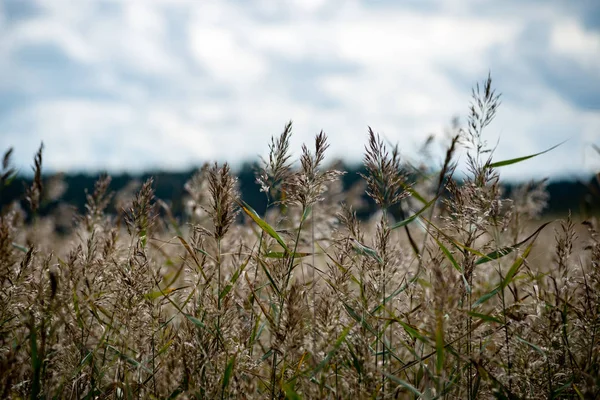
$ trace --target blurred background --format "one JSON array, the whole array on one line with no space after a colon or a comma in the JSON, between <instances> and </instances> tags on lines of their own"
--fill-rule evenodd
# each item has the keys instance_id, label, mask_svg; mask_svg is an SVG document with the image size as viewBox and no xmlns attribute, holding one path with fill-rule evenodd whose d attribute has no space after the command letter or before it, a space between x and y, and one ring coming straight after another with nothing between
<instances>
[{"instance_id":1,"label":"blurred background","mask_svg":"<svg viewBox=\"0 0 600 400\"><path fill-rule=\"evenodd\" d=\"M0 0L0 151L14 146L13 160L20 174L31 174L33 155L43 140L45 172L131 174L190 171L207 161L228 162L238 169L267 155L269 138L280 133L288 120L294 120L292 150L298 156L302 142L310 144L321 128L330 137L329 159L340 158L349 165L360 165L369 126L399 148L404 158L410 160L432 135L431 166L440 165L449 126L455 116L465 125L472 87L491 72L494 88L502 94L502 106L485 135L497 161L536 153L567 140L551 152L501 170L504 181L515 182L537 179L588 181L600 168L600 156L592 145L600 145L600 1L494 1L470 0L426 1L293 0L284 1L194 0L134 1Z\"/></svg>"}]
</instances>

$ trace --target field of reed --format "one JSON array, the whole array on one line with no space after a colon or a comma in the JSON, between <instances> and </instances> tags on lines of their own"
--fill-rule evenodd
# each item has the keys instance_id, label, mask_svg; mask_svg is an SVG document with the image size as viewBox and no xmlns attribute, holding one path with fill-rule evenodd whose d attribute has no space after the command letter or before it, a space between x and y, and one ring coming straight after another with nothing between
<instances>
[{"instance_id":1,"label":"field of reed","mask_svg":"<svg viewBox=\"0 0 600 400\"><path fill-rule=\"evenodd\" d=\"M524 185L506 198L499 184L502 166L527 161L526 155L499 162L484 138L501 102L489 78L474 88L464 128L455 123L448 134L446 152L437 169L411 166L400 158L399 150L370 129L366 138L363 180L350 190L343 190L335 165L326 161L327 137L322 131L293 161L290 148L291 122L269 143L269 154L255 176L270 205L261 216L239 197L236 178L227 164L207 164L187 184L186 218L175 216L166 201L155 198L151 179L134 191L110 192L110 176L101 177L87 195L86 211L73 214L65 204L46 217L39 214L40 205L57 190L51 179L42 175L42 147L34 158L34 179L24 198L0 211L0 398L44 399L489 399L600 398L600 244L598 219L566 216L563 220L544 221L539 218L547 200L543 182ZM15 177L9 150L2 161L0 193ZM366 193L377 205L379 211L364 221L357 217ZM466 148L464 173L457 173L457 152Z\"/></svg>"}]
</instances>

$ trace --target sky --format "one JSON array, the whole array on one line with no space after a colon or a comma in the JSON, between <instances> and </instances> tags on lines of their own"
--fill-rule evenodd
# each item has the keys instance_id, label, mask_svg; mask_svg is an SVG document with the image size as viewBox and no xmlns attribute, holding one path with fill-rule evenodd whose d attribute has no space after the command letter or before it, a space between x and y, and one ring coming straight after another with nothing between
<instances>
[{"instance_id":1,"label":"sky","mask_svg":"<svg viewBox=\"0 0 600 400\"><path fill-rule=\"evenodd\" d=\"M341 158L350 163L361 163L369 126L391 143L397 143L403 158L410 162L427 137L433 134L436 139L431 164L438 165L450 122L455 117L466 123L472 87L491 72L494 88L503 95L497 117L484 133L497 161L539 152L566 140L563 145L544 155L501 169L501 177L514 180L573 177L600 171L600 158L591 145L600 145L600 2L596 0L567 1L393 0L217 0L129 0L125 1L57 0L0 0L0 152L14 147L14 163L23 172L30 172L34 154L43 140L45 170L67 172L185 170L211 160L238 165L267 156L269 138L280 133L288 119L293 121L292 151L297 158L303 142L311 148L314 136L322 129L329 137L329 160Z\"/></svg>"}]
</instances>

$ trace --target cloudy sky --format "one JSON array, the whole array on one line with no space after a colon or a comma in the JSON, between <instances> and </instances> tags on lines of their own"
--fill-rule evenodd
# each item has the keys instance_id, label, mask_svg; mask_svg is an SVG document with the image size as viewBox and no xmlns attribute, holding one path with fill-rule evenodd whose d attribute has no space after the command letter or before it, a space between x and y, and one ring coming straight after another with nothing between
<instances>
[{"instance_id":1,"label":"cloudy sky","mask_svg":"<svg viewBox=\"0 0 600 400\"><path fill-rule=\"evenodd\" d=\"M323 128L331 142L329 155L360 163L369 126L399 147L408 160L428 135L435 134L441 142L453 116L466 117L471 87L491 71L496 89L504 95L497 118L485 133L499 160L539 152L568 138L567 142L551 153L501 171L507 179L569 176L600 170L600 158L590 145L600 145L600 1L508 1L458 0L438 1L282 0L274 1L226 0L174 1L0 0L0 152L14 146L15 162L22 171L28 171L39 142L45 142L45 168L56 171L141 171L149 169L181 170L212 159L236 164L266 154L269 137L278 134L289 119L294 121L293 148L297 151Z\"/></svg>"}]
</instances>

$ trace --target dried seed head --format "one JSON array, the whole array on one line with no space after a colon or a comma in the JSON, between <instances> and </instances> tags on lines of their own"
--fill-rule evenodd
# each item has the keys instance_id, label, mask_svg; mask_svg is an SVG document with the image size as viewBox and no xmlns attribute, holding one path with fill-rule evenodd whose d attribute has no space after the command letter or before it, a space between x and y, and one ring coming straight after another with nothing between
<instances>
[{"instance_id":1,"label":"dried seed head","mask_svg":"<svg viewBox=\"0 0 600 400\"><path fill-rule=\"evenodd\" d=\"M260 190L270 196L274 195L283 181L287 179L291 172L290 161L289 145L292 129L292 123L290 120L285 126L283 132L276 140L273 136L269 145L269 161L262 159L263 167L257 172L256 181L260 186Z\"/></svg>"},{"instance_id":2,"label":"dried seed head","mask_svg":"<svg viewBox=\"0 0 600 400\"><path fill-rule=\"evenodd\" d=\"M302 146L301 167L299 171L290 176L288 180L284 183L285 188L289 195L288 202L301 205L304 208L322 200L321 195L325 192L327 183L335 181L343 172L335 170L329 170L321 171L320 168L324 158L325 150L329 147L325 133L322 130L315 138L315 150L314 154L304 145Z\"/></svg>"},{"instance_id":3,"label":"dried seed head","mask_svg":"<svg viewBox=\"0 0 600 400\"><path fill-rule=\"evenodd\" d=\"M405 198L410 194L406 189L409 185L400 164L400 157L397 146L394 147L390 156L386 147L380 137L369 127L369 142L366 147L366 151L364 159L364 164L367 170L367 174L360 174L367 183L367 193L381 208L387 208Z\"/></svg>"},{"instance_id":4,"label":"dried seed head","mask_svg":"<svg viewBox=\"0 0 600 400\"><path fill-rule=\"evenodd\" d=\"M101 219L113 196L113 193L108 190L112 179L110 176L104 174L99 177L94 186L94 190L92 194L89 194L86 189L86 203L85 208L87 212L85 218L85 224L88 231L92 230L94 225Z\"/></svg>"},{"instance_id":5,"label":"dried seed head","mask_svg":"<svg viewBox=\"0 0 600 400\"><path fill-rule=\"evenodd\" d=\"M342 203L340 212L337 213L337 217L341 225L347 229L350 236L359 240L364 240L360 231L360 223L357 217L356 212L353 208L345 203Z\"/></svg>"},{"instance_id":6,"label":"dried seed head","mask_svg":"<svg viewBox=\"0 0 600 400\"><path fill-rule=\"evenodd\" d=\"M41 175L43 143L42 143L34 158L34 164L33 169L34 173L34 177L32 185L27 191L26 198L29 204L31 210L34 215L39 208L43 187Z\"/></svg>"},{"instance_id":7,"label":"dried seed head","mask_svg":"<svg viewBox=\"0 0 600 400\"><path fill-rule=\"evenodd\" d=\"M487 142L482 138L483 129L492 122L501 103L500 98L501 95L496 93L492 86L492 82L491 75L488 73L488 77L481 87L478 82L472 92L472 99L469 111L467 132L463 132L466 145L475 151L467 153L467 167L477 185L484 186L488 183L498 179L497 174L494 169L490 167L493 150L487 147ZM486 158L481 157L484 154L488 154Z\"/></svg>"},{"instance_id":8,"label":"dried seed head","mask_svg":"<svg viewBox=\"0 0 600 400\"><path fill-rule=\"evenodd\" d=\"M13 179L16 174L16 170L11 166L11 158L13 150L11 147L6 152L3 157L2 165L2 169L0 173L0 191L4 187L9 184L9 182Z\"/></svg>"},{"instance_id":9,"label":"dried seed head","mask_svg":"<svg viewBox=\"0 0 600 400\"><path fill-rule=\"evenodd\" d=\"M489 125L495 116L500 104L500 95L492 87L492 81L491 74L488 74L488 77L481 87L478 82L472 90L472 98L468 118L467 141L476 149L477 153L485 152L487 144L481 137L483 129Z\"/></svg>"},{"instance_id":10,"label":"dried seed head","mask_svg":"<svg viewBox=\"0 0 600 400\"><path fill-rule=\"evenodd\" d=\"M152 188L153 181L152 177L145 182L133 201L133 203L129 210L125 210L125 219L129 233L131 234L135 233L142 242L142 247L145 247L147 237L157 218L157 213L156 206L154 202L154 192Z\"/></svg>"},{"instance_id":11,"label":"dried seed head","mask_svg":"<svg viewBox=\"0 0 600 400\"><path fill-rule=\"evenodd\" d=\"M237 179L231 175L229 166L226 162L220 169L216 162L208 171L207 178L209 191L211 196L210 205L207 211L212 218L214 227L213 235L217 239L221 239L227 232L234 220L238 212L235 208L235 201L238 196L236 188Z\"/></svg>"}]
</instances>

